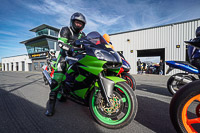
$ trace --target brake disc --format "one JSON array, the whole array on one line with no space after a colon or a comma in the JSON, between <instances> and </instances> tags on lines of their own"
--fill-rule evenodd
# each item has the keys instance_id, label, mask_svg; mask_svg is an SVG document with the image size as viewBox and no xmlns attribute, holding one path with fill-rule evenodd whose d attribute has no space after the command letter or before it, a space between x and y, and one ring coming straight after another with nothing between
<instances>
[{"instance_id":1,"label":"brake disc","mask_svg":"<svg viewBox=\"0 0 200 133\"><path fill-rule=\"evenodd\" d=\"M200 104L198 104L196 108L196 113L197 117L200 117Z\"/></svg>"}]
</instances>

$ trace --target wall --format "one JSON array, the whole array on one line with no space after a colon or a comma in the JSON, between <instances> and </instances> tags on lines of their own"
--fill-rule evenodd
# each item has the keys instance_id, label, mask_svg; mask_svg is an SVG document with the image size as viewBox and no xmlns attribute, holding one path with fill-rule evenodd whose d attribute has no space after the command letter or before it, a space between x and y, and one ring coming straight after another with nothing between
<instances>
[{"instance_id":1,"label":"wall","mask_svg":"<svg viewBox=\"0 0 200 133\"><path fill-rule=\"evenodd\" d=\"M195 37L195 32L197 27L200 26L200 19L195 19L197 20L194 20L183 22L157 27L155 27L143 29L121 33L111 34L110 37L116 51L123 51L124 53L125 59L126 57L132 67L131 71L129 71L133 74L136 74L137 72L136 64L137 60L137 50L156 49L161 48L165 48L165 61L170 60L185 61L186 57L186 44L183 42L185 41ZM182 72L179 70L175 70L171 72L170 71L170 75L175 73ZM176 45L180 45L180 48L176 48ZM165 70L167 70L169 66L165 66ZM133 50L133 53L130 52L130 50ZM128 38L131 41L127 41Z\"/></svg>"}]
</instances>

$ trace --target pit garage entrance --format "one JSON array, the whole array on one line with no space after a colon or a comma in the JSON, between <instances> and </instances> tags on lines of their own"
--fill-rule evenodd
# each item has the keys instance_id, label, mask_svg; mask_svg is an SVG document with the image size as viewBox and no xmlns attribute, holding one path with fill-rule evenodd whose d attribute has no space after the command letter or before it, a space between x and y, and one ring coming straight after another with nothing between
<instances>
[{"instance_id":1,"label":"pit garage entrance","mask_svg":"<svg viewBox=\"0 0 200 133\"><path fill-rule=\"evenodd\" d=\"M146 67L146 72L152 74L159 74L158 71L159 73L158 68L158 66L155 66L157 65L155 64L160 62L160 59L162 59L164 63L165 59L165 49L163 48L161 49L155 49L141 50L137 50L137 57L138 59L141 58L140 60L143 62L147 62L146 63L148 67ZM155 69L153 71L149 69ZM165 70L162 71L165 72ZM155 60L156 58L156 62ZM151 68L150 67L151 65ZM164 67L165 69L165 66Z\"/></svg>"}]
</instances>

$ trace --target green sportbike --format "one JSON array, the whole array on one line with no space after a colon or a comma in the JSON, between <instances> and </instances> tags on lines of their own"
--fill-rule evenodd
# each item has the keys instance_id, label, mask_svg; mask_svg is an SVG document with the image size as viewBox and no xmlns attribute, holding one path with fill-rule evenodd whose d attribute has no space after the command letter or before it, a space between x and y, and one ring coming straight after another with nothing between
<instances>
[{"instance_id":1,"label":"green sportbike","mask_svg":"<svg viewBox=\"0 0 200 133\"><path fill-rule=\"evenodd\" d=\"M67 65L66 69L66 73L62 81L63 81L59 92L57 96L58 99L62 99L66 94L74 99L83 102L88 105L92 115L97 122L103 126L109 128L121 128L127 125L135 118L137 111L138 105L135 93L126 82L127 81L123 79L116 76L122 66L122 62L120 57L117 52L110 48L102 36L97 32L91 32L85 37L81 39L76 41L76 47L81 46L83 48L76 48L74 54L76 55L72 57L66 57L65 61ZM51 85L51 77L44 70L43 72L48 80Z\"/></svg>"}]
</instances>

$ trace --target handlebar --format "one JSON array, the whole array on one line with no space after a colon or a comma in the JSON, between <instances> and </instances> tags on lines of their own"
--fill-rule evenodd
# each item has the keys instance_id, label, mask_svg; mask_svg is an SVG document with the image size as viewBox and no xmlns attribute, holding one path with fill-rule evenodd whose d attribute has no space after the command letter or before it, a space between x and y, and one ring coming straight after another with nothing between
<instances>
[{"instance_id":1,"label":"handlebar","mask_svg":"<svg viewBox=\"0 0 200 133\"><path fill-rule=\"evenodd\" d=\"M83 48L74 48L73 47L74 51L80 51L85 49Z\"/></svg>"}]
</instances>

